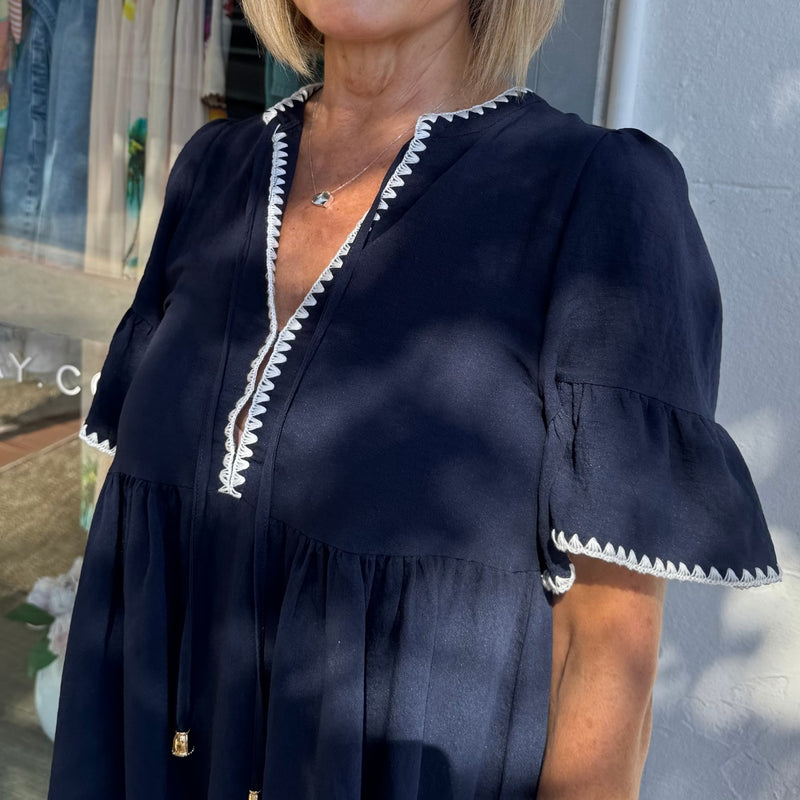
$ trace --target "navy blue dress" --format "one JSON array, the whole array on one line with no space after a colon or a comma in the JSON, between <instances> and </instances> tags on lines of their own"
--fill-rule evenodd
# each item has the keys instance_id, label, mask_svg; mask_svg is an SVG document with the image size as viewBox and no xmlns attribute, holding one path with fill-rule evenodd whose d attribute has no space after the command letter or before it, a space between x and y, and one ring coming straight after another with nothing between
<instances>
[{"instance_id":1,"label":"navy blue dress","mask_svg":"<svg viewBox=\"0 0 800 800\"><path fill-rule=\"evenodd\" d=\"M607 131L555 110L533 93L509 91L493 101L456 114L425 114L393 164L373 205L284 328L276 331L272 279L283 205L296 165L307 87L255 119L209 123L184 147L171 176L155 247L130 309L118 325L82 436L115 458L94 513L66 656L49 800L142 799L245 800L252 789L268 800L534 798L545 744L551 653L551 594L567 591L574 577L568 554L582 552L653 576L746 587L780 579L757 493L737 447L713 418L718 384L721 314L716 276L688 201L683 171L670 151L638 130ZM174 731L189 731L190 756L171 755ZM233 422L243 407L250 408L240 443Z\"/></svg>"}]
</instances>

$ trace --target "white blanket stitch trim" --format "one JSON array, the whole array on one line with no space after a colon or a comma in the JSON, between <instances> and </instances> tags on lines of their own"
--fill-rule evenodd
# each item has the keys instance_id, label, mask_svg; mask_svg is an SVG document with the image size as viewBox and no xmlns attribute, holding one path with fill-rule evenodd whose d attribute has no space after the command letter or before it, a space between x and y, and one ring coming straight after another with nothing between
<instances>
[{"instance_id":1,"label":"white blanket stitch trim","mask_svg":"<svg viewBox=\"0 0 800 800\"><path fill-rule=\"evenodd\" d=\"M81 428L79 434L79 438L87 444L103 453L114 456L116 452L116 446L112 447L110 444L110 440L107 439L101 442L99 441L97 432L92 432L91 435L88 431L87 425L84 423Z\"/></svg>"},{"instance_id":2,"label":"white blanket stitch trim","mask_svg":"<svg viewBox=\"0 0 800 800\"><path fill-rule=\"evenodd\" d=\"M276 334L276 323L274 311L274 263L276 256L284 193L283 189L286 161L286 136L278 126L272 136L273 154L270 177L266 238L267 242L266 250L269 315L270 324L267 338L251 363L245 390L231 411L224 431L226 452L223 459L223 468L219 475L221 486L218 491L238 498L242 495L234 488L245 481L241 474L248 466L252 451L248 446L257 440L253 430L262 424L255 419L252 404L237 446L235 440L235 421L247 401L253 395L259 368L267 353L275 342ZM278 358L285 359L276 346L270 359L273 365L272 371L267 364L259 389L263 392L271 390L273 386L269 379L280 372L274 365Z\"/></svg>"},{"instance_id":3,"label":"white blanket stitch trim","mask_svg":"<svg viewBox=\"0 0 800 800\"><path fill-rule=\"evenodd\" d=\"M440 118L452 123L456 117L467 119L472 114L482 115L486 109L495 109L501 103L507 103L513 98L532 91L524 87L513 87L490 100L470 108L452 112L435 112L421 115L416 123L414 135L401 162L388 182L382 195L376 212L373 218L373 223L380 219L380 212L388 209L387 201L396 197L396 190L405 184L405 178L412 173L412 166L420 161L418 154L425 150L426 146L423 140L429 137L432 125Z\"/></svg>"},{"instance_id":4,"label":"white blanket stitch trim","mask_svg":"<svg viewBox=\"0 0 800 800\"><path fill-rule=\"evenodd\" d=\"M553 576L548 570L544 570L541 575L541 579L545 589L553 594L563 594L571 588L575 580L575 572L574 565L570 564L570 575L566 577Z\"/></svg>"},{"instance_id":5,"label":"white blanket stitch trim","mask_svg":"<svg viewBox=\"0 0 800 800\"><path fill-rule=\"evenodd\" d=\"M340 267L361 227L363 217L355 226L338 252L312 286L300 305L282 329L278 332L275 305L275 265L283 210L286 158L286 135L278 127L273 135L273 159L270 182L267 222L267 294L270 329L266 340L251 363L245 390L229 414L225 432L226 452L223 459L223 468L219 475L221 485L218 492L238 498L242 497L237 488L245 482L244 473L254 452L249 448L258 440L255 431L263 425L257 417L264 413L274 386L272 380L282 373L279 364L286 362L286 355L291 349L291 345L308 314L307 309L317 304L316 295L325 291L325 284L333 278L333 271ZM251 396L252 398L238 446L235 442L235 420ZM271 352L258 387L255 383L260 367L271 348Z\"/></svg>"},{"instance_id":6,"label":"white blanket stitch trim","mask_svg":"<svg viewBox=\"0 0 800 800\"><path fill-rule=\"evenodd\" d=\"M263 112L262 119L265 125L268 125L279 113L289 108L293 107L296 102L303 102L322 84L316 83L302 87L287 98L279 102Z\"/></svg>"},{"instance_id":7,"label":"white blanket stitch trim","mask_svg":"<svg viewBox=\"0 0 800 800\"><path fill-rule=\"evenodd\" d=\"M621 545L617 548L609 542L603 548L593 536L585 545L575 533L568 539L566 533L553 530L550 536L556 547L562 552L585 555L621 565L638 572L674 580L747 588L774 583L781 580L781 570L766 565L765 571L756 566L752 573L744 568L740 577L729 567L724 577L716 567L711 567L707 573L697 564L691 569L680 561L677 568L673 562L659 558L652 560L646 555L638 558L634 550L627 551ZM571 564L571 578L554 578L546 571L542 574L542 580L546 588L555 593L562 593L570 588L574 580L574 569Z\"/></svg>"},{"instance_id":8,"label":"white blanket stitch trim","mask_svg":"<svg viewBox=\"0 0 800 800\"><path fill-rule=\"evenodd\" d=\"M274 272L284 201L284 181L286 162L286 136L278 126L273 134L273 160L270 181L267 220L267 275L270 328L267 339L251 363L244 392L230 412L225 429L225 453L219 477L221 485L218 491L239 499L241 495L237 488L245 482L244 473L253 454L250 446L258 440L255 431L263 424L256 418L265 412L270 393L274 387L273 379L282 372L277 365L285 362L296 332L302 328L301 320L308 318L307 308L317 304L314 295L325 291L324 284L332 279L334 270L340 268L365 218L359 221L339 251L311 288L302 303L281 331L277 334L274 301ZM466 119L472 114L483 114L485 109L492 109L530 90L514 87L485 103L454 112L424 114L418 118L414 135L403 158L389 179L380 196L375 221L380 218L380 211L388 209L388 201L396 197L396 190L405 184L405 179L420 160L418 154L426 149L423 139L429 138L431 125L440 117L451 123L457 116ZM282 111L306 100L320 84L309 84L263 113L262 118L266 126ZM251 396L252 402L237 446L235 442L235 421ZM259 387L254 386L261 364L274 342L274 347L267 363Z\"/></svg>"}]
</instances>

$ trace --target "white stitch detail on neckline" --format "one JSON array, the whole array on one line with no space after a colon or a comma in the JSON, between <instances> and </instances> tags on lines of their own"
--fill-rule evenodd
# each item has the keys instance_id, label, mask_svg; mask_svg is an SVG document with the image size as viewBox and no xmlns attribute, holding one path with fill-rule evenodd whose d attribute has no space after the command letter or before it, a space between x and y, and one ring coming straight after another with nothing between
<instances>
[{"instance_id":1,"label":"white stitch detail on neckline","mask_svg":"<svg viewBox=\"0 0 800 800\"><path fill-rule=\"evenodd\" d=\"M512 87L489 101L464 109L452 112L433 112L421 115L417 121L414 135L401 162L385 188L372 221L373 224L381 219L381 212L389 209L386 200L396 197L395 189L403 186L405 182L403 179L412 173L412 166L419 162L418 154L427 148L423 140L430 137L432 126L440 117L451 124L457 116L467 120L471 114L483 115L486 109L496 109L500 103L507 103L513 98L532 91L524 87Z\"/></svg>"},{"instance_id":2,"label":"white stitch detail on neckline","mask_svg":"<svg viewBox=\"0 0 800 800\"><path fill-rule=\"evenodd\" d=\"M225 453L219 477L221 484L218 491L238 499L241 495L237 488L245 482L244 471L248 468L253 452L250 447L258 438L255 432L263 424L256 418L264 413L274 384L272 380L282 373L278 365L284 363L295 335L308 315L307 309L317 303L314 295L325 291L325 284L333 278L333 272L341 266L364 221L362 217L332 260L313 285L300 305L281 331L277 332L276 315L274 305L274 276L280 226L282 220L286 166L286 136L277 125L273 135L273 159L270 180L267 220L267 276L270 325L268 337L251 363L245 390L229 414L225 430ZM498 104L531 90L515 87L484 103L462 111L424 114L417 119L414 135L402 159L387 182L380 196L375 220L379 219L379 212L389 207L387 201L396 198L396 189L403 186L414 165L420 161L418 153L427 149L423 140L429 137L432 124L440 117L451 123L457 115L467 119L472 113L483 114L484 108L496 108ZM281 112L308 98L321 84L309 84L263 113L262 120L266 126ZM235 440L235 422L245 405L252 398L237 447ZM273 348L259 384L255 386L258 372L269 349Z\"/></svg>"},{"instance_id":3,"label":"white stitch detail on neckline","mask_svg":"<svg viewBox=\"0 0 800 800\"><path fill-rule=\"evenodd\" d=\"M114 456L116 452L116 446L111 447L109 438L99 442L97 431L89 434L86 422L81 427L78 438L87 444L103 453Z\"/></svg>"},{"instance_id":4,"label":"white stitch detail on neckline","mask_svg":"<svg viewBox=\"0 0 800 800\"><path fill-rule=\"evenodd\" d=\"M273 135L273 160L270 182L267 222L267 294L270 325L268 337L251 363L245 390L231 411L224 431L226 452L223 459L223 468L219 475L221 485L218 492L238 498L242 495L236 488L245 482L244 472L248 467L253 453L250 447L258 438L255 431L263 425L258 417L264 413L274 386L273 380L282 373L279 365L285 362L296 334L309 314L307 309L317 304L315 295L325 292L325 284L333 278L334 271L340 267L363 223L363 218L358 222L336 254L311 287L300 305L278 333L275 305L275 267L284 201L285 168L287 164L285 135L278 126ZM252 398L237 447L235 441L235 422L242 408ZM260 368L269 349L272 349L259 385L254 386Z\"/></svg>"},{"instance_id":5,"label":"white stitch detail on neckline","mask_svg":"<svg viewBox=\"0 0 800 800\"><path fill-rule=\"evenodd\" d=\"M747 588L770 584L780 581L782 577L780 567L776 569L768 565L763 569L756 567L751 571L744 568L740 577L729 567L724 575L715 567L711 567L707 574L700 565L695 565L690 569L685 563L679 562L677 568L672 561L659 558L652 559L645 555L639 558L633 549L628 551L622 546L616 547L610 542L602 547L594 536L584 544L578 535L574 534L568 539L566 534L552 529L551 540L561 552L586 555L611 563L619 564L637 572L680 581L688 581L712 585L724 585L739 588ZM557 594L567 591L574 581L574 568L571 568L571 578L552 578L547 570L541 575L547 589Z\"/></svg>"},{"instance_id":6,"label":"white stitch detail on neckline","mask_svg":"<svg viewBox=\"0 0 800 800\"><path fill-rule=\"evenodd\" d=\"M428 120L434 123L438 118L442 118L449 122L453 122L456 117L468 119L471 114L483 115L486 110L492 110L497 108L499 104L509 102L512 98L531 93L530 88L519 86L514 86L504 91L495 97L489 100L471 107L450 112L432 112L421 115L420 120Z\"/></svg>"},{"instance_id":7,"label":"white stitch detail on neckline","mask_svg":"<svg viewBox=\"0 0 800 800\"><path fill-rule=\"evenodd\" d=\"M245 389L230 412L224 432L226 453L223 458L223 468L219 475L221 486L218 491L238 498L242 496L235 488L245 480L241 473L248 468L252 450L248 447L258 439L252 431L262 424L253 415L255 384L260 365L276 339L276 323L274 311L274 265L276 257L283 202L287 146L285 142L286 135L278 126L272 136L273 151L269 189L269 200L267 213L266 252L269 314L270 324L267 338L251 362ZM279 358L286 360L275 346L258 389L263 393L273 389L270 379L281 372L274 364ZM235 422L244 405L252 396L253 400L237 446L235 440Z\"/></svg>"},{"instance_id":8,"label":"white stitch detail on neckline","mask_svg":"<svg viewBox=\"0 0 800 800\"><path fill-rule=\"evenodd\" d=\"M322 85L321 83L314 83L302 87L288 97L280 101L262 113L262 122L267 125L281 112L293 107L296 102L304 102L316 89Z\"/></svg>"}]
</instances>

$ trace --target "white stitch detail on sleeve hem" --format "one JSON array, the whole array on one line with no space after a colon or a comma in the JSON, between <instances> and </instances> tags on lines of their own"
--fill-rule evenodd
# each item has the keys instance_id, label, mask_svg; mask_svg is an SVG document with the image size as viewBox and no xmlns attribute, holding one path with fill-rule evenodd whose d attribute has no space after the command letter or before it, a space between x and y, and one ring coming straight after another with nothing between
<instances>
[{"instance_id":1,"label":"white stitch detail on sleeve hem","mask_svg":"<svg viewBox=\"0 0 800 800\"><path fill-rule=\"evenodd\" d=\"M575 580L575 572L574 565L570 564L570 575L567 577L554 576L548 570L544 570L541 574L541 578L544 588L551 593L556 595L565 593L571 588Z\"/></svg>"},{"instance_id":2,"label":"white stitch detail on sleeve hem","mask_svg":"<svg viewBox=\"0 0 800 800\"><path fill-rule=\"evenodd\" d=\"M85 422L81 428L79 434L79 439L99 451L108 455L115 455L116 451L116 446L111 447L109 439L99 441L97 432L89 433Z\"/></svg>"},{"instance_id":3,"label":"white stitch detail on sleeve hem","mask_svg":"<svg viewBox=\"0 0 800 800\"><path fill-rule=\"evenodd\" d=\"M551 533L552 541L559 550L566 553L581 554L626 567L637 572L674 580L747 588L775 583L782 579L781 570L768 565L763 569L757 566L751 571L743 568L742 574L738 575L729 567L724 575L715 567L711 567L707 573L697 564L690 569L684 562L679 562L677 568L673 562L659 558L652 559L645 555L638 559L634 550L627 551L621 546L615 548L611 542L602 547L594 536L584 544L576 533L568 539L566 534L553 529ZM561 578L553 579L547 571L541 575L545 588L557 594L568 590L574 581L574 568L571 568L571 579Z\"/></svg>"}]
</instances>

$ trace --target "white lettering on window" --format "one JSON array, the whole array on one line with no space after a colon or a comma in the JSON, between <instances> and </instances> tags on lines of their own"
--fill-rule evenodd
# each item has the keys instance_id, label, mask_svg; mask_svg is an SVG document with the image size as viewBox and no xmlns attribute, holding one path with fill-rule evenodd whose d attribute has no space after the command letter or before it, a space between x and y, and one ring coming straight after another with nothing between
<instances>
[{"instance_id":1,"label":"white lettering on window","mask_svg":"<svg viewBox=\"0 0 800 800\"><path fill-rule=\"evenodd\" d=\"M20 363L17 358L13 353L9 353L9 357L16 365L18 374L17 378L17 382L23 382L23 369L33 360L33 356L29 356Z\"/></svg>"},{"instance_id":2,"label":"white lettering on window","mask_svg":"<svg viewBox=\"0 0 800 800\"><path fill-rule=\"evenodd\" d=\"M80 372L75 366L67 364L60 367L57 372L56 377L56 382L59 389L63 394L71 396L80 393L80 385L75 385L71 387L66 386L63 379L66 372L71 372L76 378L76 379L80 377Z\"/></svg>"}]
</instances>

